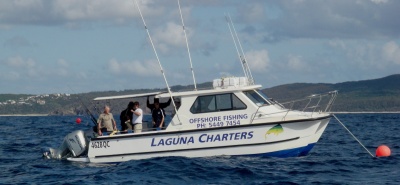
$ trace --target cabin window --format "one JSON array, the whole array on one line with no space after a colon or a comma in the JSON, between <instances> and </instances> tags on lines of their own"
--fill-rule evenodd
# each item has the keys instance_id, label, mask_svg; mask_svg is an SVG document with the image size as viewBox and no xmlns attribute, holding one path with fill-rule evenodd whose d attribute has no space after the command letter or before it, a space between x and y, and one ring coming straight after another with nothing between
<instances>
[{"instance_id":1,"label":"cabin window","mask_svg":"<svg viewBox=\"0 0 400 185\"><path fill-rule=\"evenodd\" d=\"M246 109L247 107L237 96L231 93L227 94L211 95L197 97L196 101L195 101L190 110L193 113L200 113L213 112L222 111L235 110Z\"/></svg>"},{"instance_id":2,"label":"cabin window","mask_svg":"<svg viewBox=\"0 0 400 185\"><path fill-rule=\"evenodd\" d=\"M260 91L256 91L252 90L250 91L245 91L244 94L253 102L257 105L260 106L267 105L271 104L266 100L268 99L266 95Z\"/></svg>"}]
</instances>

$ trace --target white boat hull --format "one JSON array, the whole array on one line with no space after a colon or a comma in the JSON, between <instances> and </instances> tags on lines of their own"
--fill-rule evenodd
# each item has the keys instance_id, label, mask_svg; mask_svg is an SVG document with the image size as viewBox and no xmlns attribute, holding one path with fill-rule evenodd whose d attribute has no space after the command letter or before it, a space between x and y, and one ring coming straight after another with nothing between
<instances>
[{"instance_id":1,"label":"white boat hull","mask_svg":"<svg viewBox=\"0 0 400 185\"><path fill-rule=\"evenodd\" d=\"M68 158L68 160L73 161L97 163L115 163L119 162L157 157L175 156L194 157L202 157L224 155L254 155L280 157L293 157L307 155L324 131L330 119L330 116L292 121L284 121L269 123L262 123L227 127L167 132L169 131L160 131L148 132L137 134L126 134L93 138L88 145L88 157Z\"/></svg>"}]
</instances>

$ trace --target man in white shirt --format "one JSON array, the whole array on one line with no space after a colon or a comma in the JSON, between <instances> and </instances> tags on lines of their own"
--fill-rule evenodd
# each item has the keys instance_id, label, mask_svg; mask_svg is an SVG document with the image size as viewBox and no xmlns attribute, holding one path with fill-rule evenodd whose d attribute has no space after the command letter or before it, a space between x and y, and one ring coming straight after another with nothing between
<instances>
[{"instance_id":1,"label":"man in white shirt","mask_svg":"<svg viewBox=\"0 0 400 185\"><path fill-rule=\"evenodd\" d=\"M132 110L133 115L132 118L132 123L134 127L134 131L135 133L139 133L142 132L142 123L143 115L143 111L140 107L139 102L134 102L134 106L135 110L134 111Z\"/></svg>"}]
</instances>

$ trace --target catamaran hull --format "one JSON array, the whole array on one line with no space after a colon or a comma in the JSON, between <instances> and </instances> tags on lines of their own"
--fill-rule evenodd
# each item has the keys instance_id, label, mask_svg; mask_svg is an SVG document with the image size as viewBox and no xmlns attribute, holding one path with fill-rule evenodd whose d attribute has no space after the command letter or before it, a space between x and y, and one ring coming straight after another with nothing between
<instances>
[{"instance_id":1,"label":"catamaran hull","mask_svg":"<svg viewBox=\"0 0 400 185\"><path fill-rule=\"evenodd\" d=\"M223 155L242 156L257 156L290 157L303 156L308 154L320 137L325 129L330 119L330 115L325 117L304 120L273 122L275 123L264 123L226 127L170 132L164 131L119 135L111 137L102 137L94 138L89 142L88 157L70 158L67 159L71 161L99 163L114 163L132 160L144 159L156 157L176 156L193 157L203 157Z\"/></svg>"}]
</instances>

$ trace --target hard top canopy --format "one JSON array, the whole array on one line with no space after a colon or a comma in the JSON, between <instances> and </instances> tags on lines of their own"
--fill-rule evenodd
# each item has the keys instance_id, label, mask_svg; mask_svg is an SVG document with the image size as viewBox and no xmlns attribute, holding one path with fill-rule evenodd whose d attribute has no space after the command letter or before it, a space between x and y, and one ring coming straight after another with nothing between
<instances>
[{"instance_id":1,"label":"hard top canopy","mask_svg":"<svg viewBox=\"0 0 400 185\"><path fill-rule=\"evenodd\" d=\"M154 96L158 98L167 98L173 96L171 97L184 96L194 96L209 94L221 93L225 93L241 91L245 91L254 89L258 89L262 87L261 85L250 85L252 86L240 87L236 88L218 89L198 90L197 91L193 90L192 91L176 92L171 92L171 94L167 92L155 92L138 94L126 95L113 96L103 97L98 97L93 100L97 101L104 100L123 99L134 98L150 96Z\"/></svg>"},{"instance_id":2,"label":"hard top canopy","mask_svg":"<svg viewBox=\"0 0 400 185\"><path fill-rule=\"evenodd\" d=\"M112 96L102 97L98 97L93 100L95 101L105 100L122 99L135 98L142 97L158 95L158 94L165 93L163 92L153 92L149 93L136 94L126 95Z\"/></svg>"}]
</instances>

